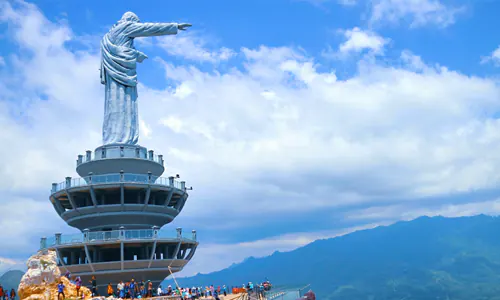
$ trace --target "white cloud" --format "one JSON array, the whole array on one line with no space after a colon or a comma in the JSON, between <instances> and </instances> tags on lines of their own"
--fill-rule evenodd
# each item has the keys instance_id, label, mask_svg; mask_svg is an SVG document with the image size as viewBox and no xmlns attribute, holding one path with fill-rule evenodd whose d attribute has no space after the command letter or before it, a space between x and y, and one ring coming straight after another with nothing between
<instances>
[{"instance_id":1,"label":"white cloud","mask_svg":"<svg viewBox=\"0 0 500 300\"><path fill-rule=\"evenodd\" d=\"M438 0L375 0L370 2L371 8L371 22L378 23L384 22L393 23L397 23L402 21L409 20L411 27L420 27L426 25L436 25L442 27L448 26L454 23L458 14L464 11L464 7L451 7L447 6Z\"/></svg>"},{"instance_id":2,"label":"white cloud","mask_svg":"<svg viewBox=\"0 0 500 300\"><path fill-rule=\"evenodd\" d=\"M351 220L411 220L421 216L427 216L432 217L436 216L453 217L457 217L472 216L484 213L486 212L491 215L500 215L500 199L496 199L486 201L458 204L451 204L437 205L427 208L423 207L419 208L415 208L408 205L403 204L384 206L377 206L359 210L351 211L344 217Z\"/></svg>"},{"instance_id":3,"label":"white cloud","mask_svg":"<svg viewBox=\"0 0 500 300\"><path fill-rule=\"evenodd\" d=\"M158 38L158 45L171 55L182 57L189 60L201 62L208 62L215 63L221 61L226 61L235 55L235 52L229 48L223 47L217 50L210 50L206 47L208 42L198 33L190 31L180 32L175 36L167 36Z\"/></svg>"},{"instance_id":4,"label":"white cloud","mask_svg":"<svg viewBox=\"0 0 500 300\"><path fill-rule=\"evenodd\" d=\"M423 71L428 72L432 72L433 68L426 65L423 61L421 57L414 54L410 51L408 50L404 50L401 54L401 59L402 61L408 69L418 72Z\"/></svg>"},{"instance_id":5,"label":"white cloud","mask_svg":"<svg viewBox=\"0 0 500 300\"><path fill-rule=\"evenodd\" d=\"M176 83L161 90L140 85L141 143L157 153L164 153L169 175L178 173L195 187L177 223L190 222L190 227L205 223L208 230L218 230L222 236L228 231L252 227L257 214L260 224L300 212L297 218L311 217L352 204L381 206L381 201L404 199L410 201L425 197L497 187L500 179L500 121L490 116L499 111L500 88L496 79L468 76L442 67L430 66L409 51L403 53L400 67L379 65L374 61L360 61L356 74L341 80L330 70L321 71L319 62L299 48L262 46L256 49L243 48L239 53L243 60L242 67L223 72L215 68L207 71L190 65L178 65L159 59L167 78ZM4 1L0 6L0 22L10 24L9 40L21 51L8 56L14 72L0 73L0 129L0 139L4 146L0 148L0 191L2 195L0 211L9 212L8 218L0 218L1 228L8 228L9 251L15 255L26 255L37 248L40 235L71 231L51 208L47 197L51 182L63 181L65 176L73 175L77 155L100 145L101 133L103 89L99 82L99 54L95 50L74 52L64 43L76 38L67 23L50 23L34 5L22 4L14 8ZM193 56L214 62L222 56L207 48L210 54ZM269 244L286 250L301 244L290 242L285 245ZM224 215L223 222L213 221L213 216ZM484 212L495 211L491 206L483 206ZM198 262L207 256L200 250ZM268 253L270 249L256 252Z\"/></svg>"},{"instance_id":6,"label":"white cloud","mask_svg":"<svg viewBox=\"0 0 500 300\"><path fill-rule=\"evenodd\" d=\"M483 57L481 59L481 63L486 63L490 62L498 66L500 66L500 46L494 50L489 56Z\"/></svg>"},{"instance_id":7,"label":"white cloud","mask_svg":"<svg viewBox=\"0 0 500 300\"><path fill-rule=\"evenodd\" d=\"M19 260L11 259L3 257L0 257L0 275L10 270L24 270L27 268L26 265L25 260Z\"/></svg>"},{"instance_id":8,"label":"white cloud","mask_svg":"<svg viewBox=\"0 0 500 300\"><path fill-rule=\"evenodd\" d=\"M384 47L388 44L390 40L382 37L373 32L369 30L363 30L357 27L352 28L354 29L342 30L340 31L344 36L346 40L339 47L338 51L334 51L330 48L327 52L323 52L323 56L336 58L334 57L342 58L354 53L358 54L363 52L367 52L371 55L382 55L384 51Z\"/></svg>"},{"instance_id":9,"label":"white cloud","mask_svg":"<svg viewBox=\"0 0 500 300\"><path fill-rule=\"evenodd\" d=\"M144 138L148 139L151 137L152 131L151 126L146 123L141 117L139 120L139 124L140 136Z\"/></svg>"},{"instance_id":10,"label":"white cloud","mask_svg":"<svg viewBox=\"0 0 500 300\"><path fill-rule=\"evenodd\" d=\"M49 201L36 201L27 197L22 197L5 194L0 202L0 209L3 213L0 219L0 227L2 231L1 237L3 241L0 250L0 257L5 257L9 255L24 255L27 259L29 256L27 249L36 250L39 245L40 238L44 236L51 236L59 230L66 224L58 217ZM74 229L68 228L65 232L69 231L74 232ZM19 259L14 259L17 263Z\"/></svg>"},{"instance_id":11,"label":"white cloud","mask_svg":"<svg viewBox=\"0 0 500 300\"><path fill-rule=\"evenodd\" d=\"M4 57L0 56L0 66L4 66L5 65L5 61Z\"/></svg>"}]
</instances>

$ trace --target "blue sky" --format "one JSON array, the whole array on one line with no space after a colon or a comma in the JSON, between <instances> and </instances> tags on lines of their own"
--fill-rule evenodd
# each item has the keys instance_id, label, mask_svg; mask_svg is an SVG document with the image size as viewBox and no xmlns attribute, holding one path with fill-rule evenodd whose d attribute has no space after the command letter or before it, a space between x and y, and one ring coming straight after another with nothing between
<instances>
[{"instance_id":1,"label":"blue sky","mask_svg":"<svg viewBox=\"0 0 500 300\"><path fill-rule=\"evenodd\" d=\"M168 167L165 176L178 173L194 187L182 214L168 228L198 229L201 246L183 275L219 270L248 256L265 256L274 252L291 250L319 238L324 238L424 215L464 216L482 213L495 215L499 213L500 147L500 88L497 74L500 66L500 40L496 37L498 1L377 0L174 1L5 1L0 3L0 121L2 145L0 149L0 211L5 212L0 219L0 239L11 241L0 248L0 271L20 266L37 247L40 236L61 232L76 232L60 220L47 199L51 183L63 181L65 176L75 176L74 163L77 155L100 145L104 90L99 81L99 42L103 33L129 9L146 22L190 22L194 27L175 36L137 39L136 46L150 57L138 67L139 80L140 144L163 154Z\"/></svg>"}]
</instances>

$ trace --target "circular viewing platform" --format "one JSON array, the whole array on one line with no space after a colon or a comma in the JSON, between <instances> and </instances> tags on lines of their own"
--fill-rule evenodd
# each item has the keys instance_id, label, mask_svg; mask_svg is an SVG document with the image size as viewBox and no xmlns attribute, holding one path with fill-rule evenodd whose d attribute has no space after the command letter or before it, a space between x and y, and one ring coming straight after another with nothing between
<instances>
[{"instance_id":1,"label":"circular viewing platform","mask_svg":"<svg viewBox=\"0 0 500 300\"><path fill-rule=\"evenodd\" d=\"M86 230L79 234L65 235L57 234L50 238L42 238L40 245L41 250L53 250L57 252L58 265L62 273L69 271L75 276L79 276L88 281L91 276L97 276L100 290L105 288L108 282L115 284L121 280L133 278L137 280L151 280L157 285L166 277L172 273L180 271L192 258L198 245L196 238L196 231L192 230L192 235L188 238L182 236L182 229L178 227L176 234L153 227L153 229L127 230L123 228L119 230L94 232Z\"/></svg>"},{"instance_id":2,"label":"circular viewing platform","mask_svg":"<svg viewBox=\"0 0 500 300\"><path fill-rule=\"evenodd\" d=\"M153 185L168 187L174 189L185 192L186 188L185 181L178 181L172 176L167 178L155 176L151 174L138 174L119 172L115 173L100 175L90 175L79 178L66 177L65 181L58 183L53 183L51 193L52 195L64 190L93 185L92 186L121 183L131 183Z\"/></svg>"},{"instance_id":3,"label":"circular viewing platform","mask_svg":"<svg viewBox=\"0 0 500 300\"><path fill-rule=\"evenodd\" d=\"M186 185L184 181L178 181L173 177L166 178L153 176L152 174L130 174L121 172L116 174L96 175L73 179L68 176L63 183L53 183L50 199L56 211L68 224L81 230L88 228L92 230L112 230L125 225L128 229L136 228L150 228L154 226L160 227L172 221L182 210L187 200L188 196Z\"/></svg>"},{"instance_id":4,"label":"circular viewing platform","mask_svg":"<svg viewBox=\"0 0 500 300\"><path fill-rule=\"evenodd\" d=\"M128 173L145 174L150 172L155 176L161 176L165 170L163 156L161 155L155 155L153 150L147 150L147 148L137 145L114 144L99 146L94 152L87 150L85 155L78 155L76 171L82 177L88 176L90 172L97 175L113 173L117 173L122 170Z\"/></svg>"},{"instance_id":5,"label":"circular viewing platform","mask_svg":"<svg viewBox=\"0 0 500 300\"><path fill-rule=\"evenodd\" d=\"M193 229L191 238L183 237L181 228L177 228L175 235L171 232L154 227L151 229L136 229L128 230L124 229L105 231L93 231L85 230L81 233L62 235L64 234L57 233L51 238L42 237L40 243L40 249L52 249L70 247L77 245L85 244L89 245L98 244L120 242L156 241L174 241L191 244L197 244L197 233Z\"/></svg>"}]
</instances>

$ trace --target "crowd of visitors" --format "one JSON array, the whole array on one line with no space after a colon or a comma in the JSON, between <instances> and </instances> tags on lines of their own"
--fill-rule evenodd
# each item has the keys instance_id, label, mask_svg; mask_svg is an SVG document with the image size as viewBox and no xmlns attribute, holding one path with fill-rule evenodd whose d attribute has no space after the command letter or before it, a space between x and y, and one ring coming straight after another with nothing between
<instances>
[{"instance_id":1,"label":"crowd of visitors","mask_svg":"<svg viewBox=\"0 0 500 300\"><path fill-rule=\"evenodd\" d=\"M9 290L8 288L4 288L0 283L0 300L12 300L16 299L16 292L13 288Z\"/></svg>"},{"instance_id":2,"label":"crowd of visitors","mask_svg":"<svg viewBox=\"0 0 500 300\"><path fill-rule=\"evenodd\" d=\"M154 287L152 282L143 280L137 282L132 278L129 282L120 281L115 287L110 282L107 287L107 296L112 296L124 299L136 299L163 296L179 296L185 299L192 299L211 298L218 300L221 295L226 296L233 293L243 293L254 294L262 297L265 291L271 290L271 284L267 280L258 285L251 282L245 284L240 288L234 286L229 288L225 285L216 287L213 285L202 287L173 287L170 285L165 288L161 286ZM15 289L10 289L4 288L0 283L0 300L15 300L17 295ZM66 272L65 276L75 285L76 295L83 298L83 294L80 290L83 283L79 276L72 278L70 273ZM61 280L57 285L58 299L66 299L65 292L67 288ZM96 276L92 276L91 280L89 280L90 287L92 292L92 296L98 296Z\"/></svg>"},{"instance_id":3,"label":"crowd of visitors","mask_svg":"<svg viewBox=\"0 0 500 300\"><path fill-rule=\"evenodd\" d=\"M263 296L264 291L269 290L271 286L268 280L256 286L251 282L244 284L242 288L232 287L230 289L225 285L216 287L213 285L204 287L194 287L188 288L176 287L174 288L170 285L164 288L160 285L154 289L152 281L144 281L136 282L133 278L128 282L121 281L114 287L110 282L107 287L107 296L112 296L124 299L136 299L160 296L180 296L184 299L189 299L212 298L218 300L220 295L228 296L228 294L242 292ZM17 295L15 289L10 289L4 288L0 284L0 300L15 300ZM83 295L80 292L82 281L80 277L71 278L70 273L64 274L76 287L76 293L79 297ZM65 299L65 292L66 286L60 280L57 286L58 299ZM97 291L97 279L93 276L89 282L93 296L98 296Z\"/></svg>"},{"instance_id":4,"label":"crowd of visitors","mask_svg":"<svg viewBox=\"0 0 500 300\"><path fill-rule=\"evenodd\" d=\"M174 288L170 285L165 288L160 285L154 288L152 281L136 281L132 279L126 282L121 281L115 286L109 283L106 290L107 296L111 296L123 299L137 299L161 296L179 296L185 299L191 300L192 299L211 298L218 300L221 295L227 296L232 293L243 293L254 294L260 298L264 296L264 292L271 289L271 283L267 280L259 284L254 284L250 282L240 288L236 287L229 289L226 285L214 287L214 285L202 287L180 287L178 286ZM65 275L76 287L76 295L83 298L83 293L79 293L83 282L79 276L72 278L68 271ZM98 296L96 276L93 276L89 281L92 293L92 296ZM65 299L65 292L66 287L61 280L57 286L58 292L58 299ZM15 298L6 298L10 300Z\"/></svg>"}]
</instances>

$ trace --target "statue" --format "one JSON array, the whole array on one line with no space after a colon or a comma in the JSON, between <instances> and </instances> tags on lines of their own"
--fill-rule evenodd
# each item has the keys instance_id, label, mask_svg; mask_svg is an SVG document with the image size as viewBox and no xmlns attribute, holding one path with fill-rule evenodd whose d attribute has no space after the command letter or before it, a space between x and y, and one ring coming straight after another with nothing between
<instances>
[{"instance_id":1,"label":"statue","mask_svg":"<svg viewBox=\"0 0 500 300\"><path fill-rule=\"evenodd\" d=\"M134 38L139 37L170 35L177 34L178 30L185 30L192 24L182 23L141 23L138 17L133 12L126 12L122 17L101 40L101 83L105 85L105 103L103 129L103 144L128 144L133 145L137 144L139 135L137 94L137 85L136 62L141 63L147 56L134 48Z\"/></svg>"}]
</instances>

